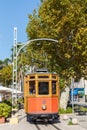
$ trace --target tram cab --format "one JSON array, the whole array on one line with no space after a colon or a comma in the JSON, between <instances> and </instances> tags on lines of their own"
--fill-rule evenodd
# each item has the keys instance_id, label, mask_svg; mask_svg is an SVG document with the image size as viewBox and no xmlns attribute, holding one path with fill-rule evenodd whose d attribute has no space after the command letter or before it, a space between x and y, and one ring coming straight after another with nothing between
<instances>
[{"instance_id":1,"label":"tram cab","mask_svg":"<svg viewBox=\"0 0 87 130\"><path fill-rule=\"evenodd\" d=\"M58 74L54 73L50 73L45 69L41 69L37 70L37 71L33 73L29 73L24 76L24 105L25 111L27 115L27 121L41 119L45 118L48 119L58 119L59 117L58 113L59 109L59 87L58 83L59 79Z\"/></svg>"}]
</instances>

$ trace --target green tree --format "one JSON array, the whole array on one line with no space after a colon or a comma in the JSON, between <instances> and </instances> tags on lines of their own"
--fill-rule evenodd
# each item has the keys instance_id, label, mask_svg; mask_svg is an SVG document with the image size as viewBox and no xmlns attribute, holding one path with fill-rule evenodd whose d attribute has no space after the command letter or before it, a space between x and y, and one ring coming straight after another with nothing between
<instances>
[{"instance_id":1,"label":"green tree","mask_svg":"<svg viewBox=\"0 0 87 130\"><path fill-rule=\"evenodd\" d=\"M58 44L45 42L41 42L41 43L39 48L37 43L33 44L32 43L33 49L37 50L35 54L38 55L40 48L42 47L47 56L49 66L50 70L58 72L62 78L64 78L66 81L70 76L78 78L82 77L87 77L87 1L85 0L62 0L64 1L58 0L43 0L37 12L35 9L32 15L29 15L29 21L26 30L28 38L29 39L39 38L46 37L56 39L59 41Z\"/></svg>"},{"instance_id":2,"label":"green tree","mask_svg":"<svg viewBox=\"0 0 87 130\"><path fill-rule=\"evenodd\" d=\"M3 62L2 59L1 61L0 59L0 66Z\"/></svg>"},{"instance_id":3,"label":"green tree","mask_svg":"<svg viewBox=\"0 0 87 130\"><path fill-rule=\"evenodd\" d=\"M2 67L4 68L0 70L0 84L1 82L3 86L10 87L8 86L12 84L12 65L8 65L4 67Z\"/></svg>"},{"instance_id":4,"label":"green tree","mask_svg":"<svg viewBox=\"0 0 87 130\"><path fill-rule=\"evenodd\" d=\"M1 69L7 65L9 65L11 62L12 61L8 58L7 57L4 61L0 60L0 69Z\"/></svg>"},{"instance_id":5,"label":"green tree","mask_svg":"<svg viewBox=\"0 0 87 130\"><path fill-rule=\"evenodd\" d=\"M12 62L11 61L9 58L6 58L3 62L4 65L7 65Z\"/></svg>"},{"instance_id":6,"label":"green tree","mask_svg":"<svg viewBox=\"0 0 87 130\"><path fill-rule=\"evenodd\" d=\"M3 65L3 61L1 59L0 61L0 69L2 69Z\"/></svg>"}]
</instances>

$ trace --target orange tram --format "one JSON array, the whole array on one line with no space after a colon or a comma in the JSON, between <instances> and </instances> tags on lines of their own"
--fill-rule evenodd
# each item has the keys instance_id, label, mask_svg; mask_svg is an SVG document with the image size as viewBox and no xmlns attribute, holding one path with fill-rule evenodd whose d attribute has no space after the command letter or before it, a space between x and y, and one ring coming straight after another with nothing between
<instances>
[{"instance_id":1,"label":"orange tram","mask_svg":"<svg viewBox=\"0 0 87 130\"><path fill-rule=\"evenodd\" d=\"M39 119L46 119L50 120L59 119L59 113L58 115L59 107L59 92L58 79L59 81L58 75L54 73L50 73L46 70L45 69L41 70L43 69L38 69L37 71L33 73L29 73L24 76L24 106L27 117L27 121L31 121L31 120L33 121Z\"/></svg>"}]
</instances>

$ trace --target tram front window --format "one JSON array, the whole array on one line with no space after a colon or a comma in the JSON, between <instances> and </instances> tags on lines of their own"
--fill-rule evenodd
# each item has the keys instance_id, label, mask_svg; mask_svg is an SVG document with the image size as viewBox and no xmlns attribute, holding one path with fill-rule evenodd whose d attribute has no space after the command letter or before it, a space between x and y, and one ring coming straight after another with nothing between
<instances>
[{"instance_id":1,"label":"tram front window","mask_svg":"<svg viewBox=\"0 0 87 130\"><path fill-rule=\"evenodd\" d=\"M49 93L49 83L47 82L39 82L38 85L38 94L41 95L48 95Z\"/></svg>"}]
</instances>

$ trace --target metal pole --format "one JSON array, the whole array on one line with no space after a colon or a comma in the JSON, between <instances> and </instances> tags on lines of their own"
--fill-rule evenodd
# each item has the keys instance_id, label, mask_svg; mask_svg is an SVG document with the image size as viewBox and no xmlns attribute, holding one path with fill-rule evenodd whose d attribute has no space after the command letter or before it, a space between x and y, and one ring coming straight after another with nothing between
<instances>
[{"instance_id":1,"label":"metal pole","mask_svg":"<svg viewBox=\"0 0 87 130\"><path fill-rule=\"evenodd\" d=\"M16 91L16 104L17 102L17 87L18 89L17 84L18 86L17 81L17 28L15 28L15 33L16 37L15 35L16 40L15 38L16 50L16 89L15 87Z\"/></svg>"},{"instance_id":2,"label":"metal pole","mask_svg":"<svg viewBox=\"0 0 87 130\"><path fill-rule=\"evenodd\" d=\"M14 105L14 99L15 98L15 103L17 103L17 27L14 27L14 39L13 52L13 84L12 97L12 102ZM15 97L14 97L13 97L14 92L15 93L16 90L16 94Z\"/></svg>"},{"instance_id":3,"label":"metal pole","mask_svg":"<svg viewBox=\"0 0 87 130\"><path fill-rule=\"evenodd\" d=\"M72 93L71 91L72 95L71 93L72 97L72 111L74 114L74 78L71 78L71 89Z\"/></svg>"}]
</instances>

